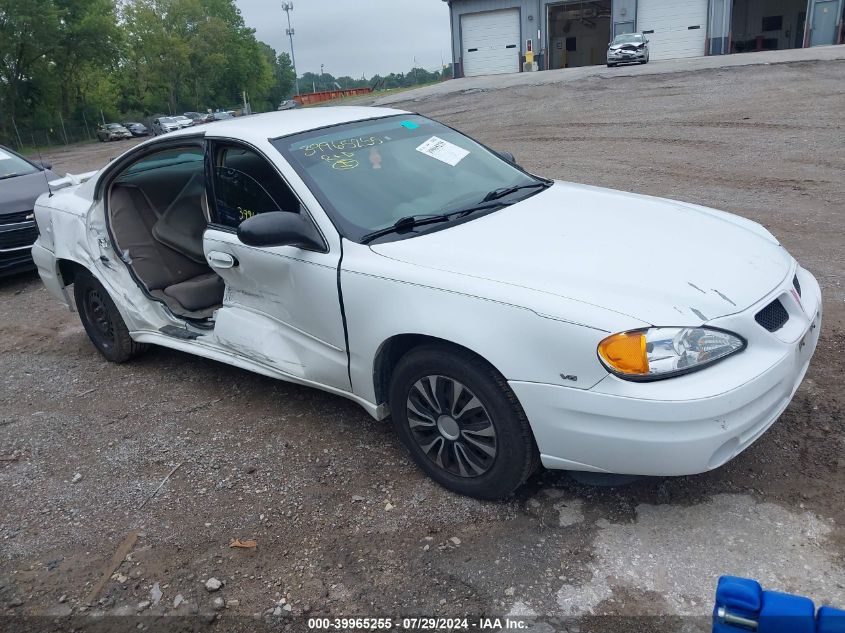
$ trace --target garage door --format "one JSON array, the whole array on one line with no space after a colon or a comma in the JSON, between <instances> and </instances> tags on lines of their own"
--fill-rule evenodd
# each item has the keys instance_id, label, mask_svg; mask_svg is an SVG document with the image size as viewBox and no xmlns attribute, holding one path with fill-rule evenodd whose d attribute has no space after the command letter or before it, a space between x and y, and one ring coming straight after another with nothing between
<instances>
[{"instance_id":1,"label":"garage door","mask_svg":"<svg viewBox=\"0 0 845 633\"><path fill-rule=\"evenodd\" d=\"M707 25L708 0L638 0L637 17L638 30L645 33L649 41L650 59L666 59L701 56L705 54L705 44Z\"/></svg>"},{"instance_id":2,"label":"garage door","mask_svg":"<svg viewBox=\"0 0 845 633\"><path fill-rule=\"evenodd\" d=\"M463 69L465 76L484 75L519 72L520 38L519 11L515 9L462 15L461 21Z\"/></svg>"}]
</instances>

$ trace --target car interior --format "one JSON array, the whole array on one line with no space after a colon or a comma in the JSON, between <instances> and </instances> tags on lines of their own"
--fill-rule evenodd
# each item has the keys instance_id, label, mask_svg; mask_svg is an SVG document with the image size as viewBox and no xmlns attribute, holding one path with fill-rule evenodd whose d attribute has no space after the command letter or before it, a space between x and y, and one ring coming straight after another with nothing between
<instances>
[{"instance_id":1,"label":"car interior","mask_svg":"<svg viewBox=\"0 0 845 633\"><path fill-rule=\"evenodd\" d=\"M222 304L225 287L224 280L208 266L203 249L203 235L212 218L206 193L203 149L197 147L168 149L145 157L125 169L111 184L107 206L110 226L116 246L147 291L152 297L165 303L176 316L199 321L209 319ZM233 169L248 175L250 180L260 183L281 210L300 212L299 200L266 160L254 152L245 148L221 146L215 153L215 164L220 167ZM230 223L230 228L237 228L237 223Z\"/></svg>"},{"instance_id":2,"label":"car interior","mask_svg":"<svg viewBox=\"0 0 845 633\"><path fill-rule=\"evenodd\" d=\"M164 302L174 314L187 318L200 320L209 318L222 303L225 286L223 281L208 265L203 254L203 234L210 219L206 195L202 149L182 149L161 152L136 162L115 179L111 186L108 201L108 214L113 237L120 252L151 296Z\"/></svg>"}]
</instances>

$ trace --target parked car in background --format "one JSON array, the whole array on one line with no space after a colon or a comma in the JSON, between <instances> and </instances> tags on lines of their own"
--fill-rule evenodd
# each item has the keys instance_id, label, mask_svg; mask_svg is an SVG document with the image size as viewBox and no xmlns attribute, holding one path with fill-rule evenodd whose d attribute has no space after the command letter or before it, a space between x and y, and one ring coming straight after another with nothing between
<instances>
[{"instance_id":1,"label":"parked car in background","mask_svg":"<svg viewBox=\"0 0 845 633\"><path fill-rule=\"evenodd\" d=\"M294 100L286 100L281 102L277 110L281 111L286 110L295 109L301 106L300 104Z\"/></svg>"},{"instance_id":2,"label":"parked car in background","mask_svg":"<svg viewBox=\"0 0 845 633\"><path fill-rule=\"evenodd\" d=\"M179 124L180 128L185 128L190 127L194 125L194 121L190 118L186 116L182 115L176 115L171 117Z\"/></svg>"},{"instance_id":3,"label":"parked car in background","mask_svg":"<svg viewBox=\"0 0 845 633\"><path fill-rule=\"evenodd\" d=\"M195 112L186 112L182 115L188 118L192 121L194 125L202 124L207 122L205 113Z\"/></svg>"},{"instance_id":4,"label":"parked car in background","mask_svg":"<svg viewBox=\"0 0 845 633\"><path fill-rule=\"evenodd\" d=\"M744 218L693 204L543 178L521 168L510 154L497 152L436 121L400 110L340 106L261 114L182 131L143 143L94 173L67 180L67 189L36 203L35 214L41 232L32 252L47 290L66 306L71 283L82 323L94 346L111 362L126 362L153 343L350 398L379 420L391 416L397 434L421 469L452 491L488 499L509 495L539 467L621 474L666 476L695 474L718 468L745 450L779 418L800 385L819 339L822 313L820 285L763 226Z\"/></svg>"},{"instance_id":5,"label":"parked car in background","mask_svg":"<svg viewBox=\"0 0 845 633\"><path fill-rule=\"evenodd\" d=\"M211 115L213 121L219 121L226 120L234 118L234 116L228 112L216 112Z\"/></svg>"},{"instance_id":6,"label":"parked car in background","mask_svg":"<svg viewBox=\"0 0 845 633\"><path fill-rule=\"evenodd\" d=\"M149 129L144 125L140 123L136 122L128 122L123 124L129 131L133 137L144 137L149 135Z\"/></svg>"},{"instance_id":7,"label":"parked car in background","mask_svg":"<svg viewBox=\"0 0 845 633\"><path fill-rule=\"evenodd\" d=\"M160 117L155 119L154 119L152 127L153 134L157 136L181 129L183 128L173 117Z\"/></svg>"},{"instance_id":8,"label":"parked car in background","mask_svg":"<svg viewBox=\"0 0 845 633\"><path fill-rule=\"evenodd\" d=\"M132 133L125 127L121 124L117 123L110 123L112 124L99 125L96 132L97 137L100 142L104 142L132 138Z\"/></svg>"},{"instance_id":9,"label":"parked car in background","mask_svg":"<svg viewBox=\"0 0 845 633\"><path fill-rule=\"evenodd\" d=\"M58 179L57 175L51 171L51 164L31 161L8 148L0 145L0 276L34 268L31 253L31 248L37 237L37 229L33 211L36 199L48 189L48 181Z\"/></svg>"},{"instance_id":10,"label":"parked car in background","mask_svg":"<svg viewBox=\"0 0 845 633\"><path fill-rule=\"evenodd\" d=\"M628 63L635 63L646 64L649 60L649 53L648 40L642 33L627 33L616 36L608 46L607 55L607 67L613 67L619 64Z\"/></svg>"}]
</instances>

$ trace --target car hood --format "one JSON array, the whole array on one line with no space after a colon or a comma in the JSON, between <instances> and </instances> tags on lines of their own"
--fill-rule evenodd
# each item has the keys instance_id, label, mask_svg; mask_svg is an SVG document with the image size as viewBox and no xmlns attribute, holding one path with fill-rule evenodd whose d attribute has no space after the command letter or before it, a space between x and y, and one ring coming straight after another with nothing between
<instances>
[{"instance_id":1,"label":"car hood","mask_svg":"<svg viewBox=\"0 0 845 633\"><path fill-rule=\"evenodd\" d=\"M792 267L792 258L762 226L734 215L675 201L568 183L557 182L547 190L494 213L446 229L408 239L372 245L373 252L407 263L528 289L602 307L656 325L694 325L746 309L781 283Z\"/></svg>"},{"instance_id":2,"label":"car hood","mask_svg":"<svg viewBox=\"0 0 845 633\"><path fill-rule=\"evenodd\" d=\"M47 181L59 178L52 172L47 170L21 176L0 180L0 215L33 210L35 201L39 195L47 191Z\"/></svg>"}]
</instances>

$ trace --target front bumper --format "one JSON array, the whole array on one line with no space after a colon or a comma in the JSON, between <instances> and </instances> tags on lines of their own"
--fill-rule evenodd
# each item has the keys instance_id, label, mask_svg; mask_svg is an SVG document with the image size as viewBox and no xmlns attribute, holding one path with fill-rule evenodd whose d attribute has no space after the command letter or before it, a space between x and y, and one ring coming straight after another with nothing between
<instances>
[{"instance_id":1,"label":"front bumper","mask_svg":"<svg viewBox=\"0 0 845 633\"><path fill-rule=\"evenodd\" d=\"M805 375L818 341L822 316L821 295L817 282L808 271L798 270L803 297L789 308L791 324L774 334L757 325L752 316L776 297L789 298L790 281L747 311L710 322L738 332L738 323L750 321L761 331L750 336L747 350L701 371L676 378L650 383L634 383L610 376L588 391L540 383L509 382L529 418L545 467L625 474L662 476L696 474L719 467L747 448L775 422L789 403Z\"/></svg>"},{"instance_id":2,"label":"front bumper","mask_svg":"<svg viewBox=\"0 0 845 633\"><path fill-rule=\"evenodd\" d=\"M7 224L0 224L0 276L8 275L33 269L34 265L31 254L31 248L38 235L35 221L28 220Z\"/></svg>"},{"instance_id":3,"label":"front bumper","mask_svg":"<svg viewBox=\"0 0 845 633\"><path fill-rule=\"evenodd\" d=\"M607 58L607 63L615 63L638 62L644 60L646 56L644 50L639 51L608 51Z\"/></svg>"}]
</instances>

